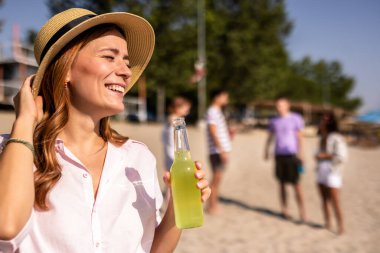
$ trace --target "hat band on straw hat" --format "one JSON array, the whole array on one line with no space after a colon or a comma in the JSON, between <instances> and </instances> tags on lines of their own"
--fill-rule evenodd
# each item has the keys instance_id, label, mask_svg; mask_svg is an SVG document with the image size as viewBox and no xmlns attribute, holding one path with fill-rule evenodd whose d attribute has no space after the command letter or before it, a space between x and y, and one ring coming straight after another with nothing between
<instances>
[{"instance_id":1,"label":"hat band on straw hat","mask_svg":"<svg viewBox=\"0 0 380 253\"><path fill-rule=\"evenodd\" d=\"M75 19L71 21L58 30L50 39L45 46L41 54L40 61L41 62L48 51L53 44L67 32L79 24L83 22L96 16L98 15L90 14L89 15L85 15Z\"/></svg>"}]
</instances>

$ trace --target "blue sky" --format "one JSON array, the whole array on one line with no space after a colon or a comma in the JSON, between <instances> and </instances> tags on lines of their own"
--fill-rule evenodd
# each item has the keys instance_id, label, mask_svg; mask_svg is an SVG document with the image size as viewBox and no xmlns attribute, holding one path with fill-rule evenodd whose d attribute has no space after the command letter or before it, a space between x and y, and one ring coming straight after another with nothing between
<instances>
[{"instance_id":1,"label":"blue sky","mask_svg":"<svg viewBox=\"0 0 380 253\"><path fill-rule=\"evenodd\" d=\"M343 69L345 73L355 78L357 84L352 94L361 96L364 100L364 105L361 111L366 111L370 109L380 109L380 1L376 0L287 0L287 9L289 17L294 21L294 28L292 34L288 40L288 49L293 59L299 59L307 55L311 56L314 59L339 60L343 65Z\"/></svg>"},{"instance_id":2,"label":"blue sky","mask_svg":"<svg viewBox=\"0 0 380 253\"><path fill-rule=\"evenodd\" d=\"M364 100L364 105L361 110L380 109L380 1L376 0L287 0L287 9L289 16L294 22L293 32L287 41L287 45L292 59L296 60L308 55L314 59L339 60L343 65L343 71L356 79L356 87L352 94L361 96ZM44 0L5 0L5 4L0 9L0 16L6 22L3 30L0 34L0 43L10 43L11 39L12 24L18 23L23 33L29 28L38 30L48 18L49 14Z\"/></svg>"}]
</instances>

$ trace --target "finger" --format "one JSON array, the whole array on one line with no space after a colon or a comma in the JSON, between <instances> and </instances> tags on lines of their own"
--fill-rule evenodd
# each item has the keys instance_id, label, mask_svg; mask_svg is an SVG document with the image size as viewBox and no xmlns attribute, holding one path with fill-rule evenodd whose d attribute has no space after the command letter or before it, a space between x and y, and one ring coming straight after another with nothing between
<instances>
[{"instance_id":1,"label":"finger","mask_svg":"<svg viewBox=\"0 0 380 253\"><path fill-rule=\"evenodd\" d=\"M199 170L197 171L196 171L195 175L197 179L203 179L205 176L206 175L204 171L203 170Z\"/></svg>"},{"instance_id":2,"label":"finger","mask_svg":"<svg viewBox=\"0 0 380 253\"><path fill-rule=\"evenodd\" d=\"M198 190L199 189L201 189L202 190L208 187L209 186L209 182L207 180L203 179L201 180L197 183Z\"/></svg>"},{"instance_id":3,"label":"finger","mask_svg":"<svg viewBox=\"0 0 380 253\"><path fill-rule=\"evenodd\" d=\"M28 76L25 80L21 88L22 89L31 89L31 85L35 75L30 75L32 76Z\"/></svg>"},{"instance_id":4,"label":"finger","mask_svg":"<svg viewBox=\"0 0 380 253\"><path fill-rule=\"evenodd\" d=\"M209 198L211 194L211 189L208 187L204 189L201 191L201 198L202 202L206 202Z\"/></svg>"},{"instance_id":5,"label":"finger","mask_svg":"<svg viewBox=\"0 0 380 253\"><path fill-rule=\"evenodd\" d=\"M163 177L164 183L169 186L170 184L170 173L169 172L165 172L164 176Z\"/></svg>"},{"instance_id":6,"label":"finger","mask_svg":"<svg viewBox=\"0 0 380 253\"><path fill-rule=\"evenodd\" d=\"M198 162L200 161L195 161L195 165L198 170L202 170L202 163Z\"/></svg>"}]
</instances>

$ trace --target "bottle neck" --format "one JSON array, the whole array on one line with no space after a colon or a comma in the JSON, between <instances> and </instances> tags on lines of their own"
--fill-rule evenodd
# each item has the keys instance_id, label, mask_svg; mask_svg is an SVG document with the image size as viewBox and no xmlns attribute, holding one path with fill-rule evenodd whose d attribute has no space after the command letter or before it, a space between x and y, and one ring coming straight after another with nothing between
<instances>
[{"instance_id":1,"label":"bottle neck","mask_svg":"<svg viewBox=\"0 0 380 253\"><path fill-rule=\"evenodd\" d=\"M187 135L186 128L184 125L176 125L178 126L174 126L174 151L176 152L181 151L183 152L190 151Z\"/></svg>"}]
</instances>

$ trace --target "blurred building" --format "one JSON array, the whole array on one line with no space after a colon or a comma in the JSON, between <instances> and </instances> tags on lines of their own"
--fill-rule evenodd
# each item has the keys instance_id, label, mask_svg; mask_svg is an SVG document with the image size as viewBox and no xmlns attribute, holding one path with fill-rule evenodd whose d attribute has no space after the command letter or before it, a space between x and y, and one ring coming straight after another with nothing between
<instances>
[{"instance_id":1,"label":"blurred building","mask_svg":"<svg viewBox=\"0 0 380 253\"><path fill-rule=\"evenodd\" d=\"M21 43L19 37L19 28L16 24L13 28L13 32L12 41L10 44L0 44L0 105L5 106L13 106L13 98L17 93L25 78L30 75L36 72L38 66L35 60L32 47Z\"/></svg>"}]
</instances>

